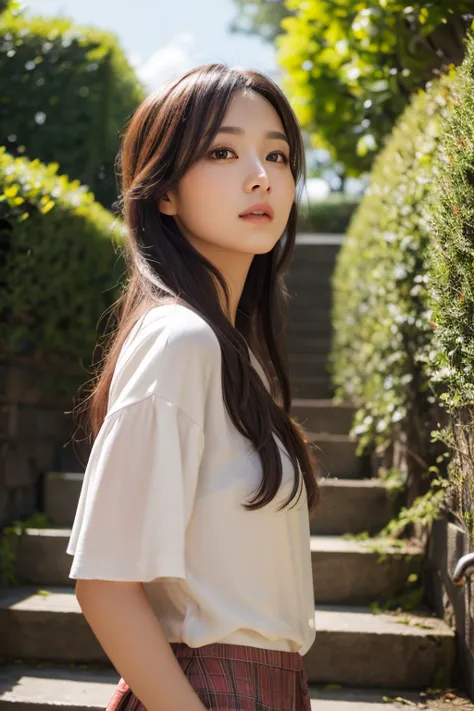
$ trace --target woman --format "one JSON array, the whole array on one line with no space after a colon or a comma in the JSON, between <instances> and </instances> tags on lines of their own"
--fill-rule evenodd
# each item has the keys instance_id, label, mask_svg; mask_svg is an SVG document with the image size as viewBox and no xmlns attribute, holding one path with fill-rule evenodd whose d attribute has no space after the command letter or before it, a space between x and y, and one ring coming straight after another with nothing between
<instances>
[{"instance_id":1,"label":"woman","mask_svg":"<svg viewBox=\"0 0 474 711\"><path fill-rule=\"evenodd\" d=\"M122 677L106 711L191 711L237 709L284 711L310 711L310 702L303 658L315 639L313 588L308 520L319 499L314 454L301 427L289 417L291 398L283 339L285 291L282 275L294 248L297 211L296 186L304 171L304 151L298 123L288 102L275 82L255 71L212 64L199 66L145 99L131 118L121 145L121 202L128 234L126 253L129 280L117 304L118 327L91 396L90 419L93 442L67 552L74 557L69 577L77 580L75 597L102 647Z\"/></svg>"}]
</instances>

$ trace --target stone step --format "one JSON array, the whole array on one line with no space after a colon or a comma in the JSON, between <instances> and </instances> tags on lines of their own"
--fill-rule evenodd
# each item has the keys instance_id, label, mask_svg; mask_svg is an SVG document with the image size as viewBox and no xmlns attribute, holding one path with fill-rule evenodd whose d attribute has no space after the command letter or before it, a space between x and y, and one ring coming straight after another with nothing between
<instances>
[{"instance_id":1,"label":"stone step","mask_svg":"<svg viewBox=\"0 0 474 711\"><path fill-rule=\"evenodd\" d=\"M288 269L295 271L300 267L310 264L316 268L320 265L326 265L329 269L336 264L338 253L340 249L340 245L328 245L302 244L297 242L293 253L291 262Z\"/></svg>"},{"instance_id":2,"label":"stone step","mask_svg":"<svg viewBox=\"0 0 474 711\"><path fill-rule=\"evenodd\" d=\"M316 454L320 467L320 476L327 476L347 479L364 478L370 476L370 462L368 456L357 457L355 453L358 443L356 439L346 434L310 433L309 431L308 435L313 443L317 445Z\"/></svg>"},{"instance_id":3,"label":"stone step","mask_svg":"<svg viewBox=\"0 0 474 711\"><path fill-rule=\"evenodd\" d=\"M335 264L339 248L325 246L305 245L305 246L296 244L291 263L290 268L297 268L301 265L311 263L315 265L322 264Z\"/></svg>"},{"instance_id":4,"label":"stone step","mask_svg":"<svg viewBox=\"0 0 474 711\"><path fill-rule=\"evenodd\" d=\"M338 250L328 250L319 248L303 249L299 246L296 246L295 250L294 250L289 268L294 271L309 265L317 269L324 265L329 268L336 263Z\"/></svg>"},{"instance_id":5,"label":"stone step","mask_svg":"<svg viewBox=\"0 0 474 711\"><path fill-rule=\"evenodd\" d=\"M44 665L39 667L22 664L11 664L0 668L0 711L72 711L103 711L112 697L120 677L116 669L71 668L60 666Z\"/></svg>"},{"instance_id":6,"label":"stone step","mask_svg":"<svg viewBox=\"0 0 474 711\"><path fill-rule=\"evenodd\" d=\"M311 535L311 547L314 593L317 608L320 604L329 605L367 605L375 601L381 602L401 591L404 587L410 574L420 574L423 560L423 547L415 542L405 541L392 542L378 537L363 542L347 540L341 536Z\"/></svg>"},{"instance_id":7,"label":"stone step","mask_svg":"<svg viewBox=\"0 0 474 711\"><path fill-rule=\"evenodd\" d=\"M459 695L450 688L446 697L443 690L430 690L429 696L424 690L416 691L410 691L393 688L381 688L377 689L349 687L332 688L332 684L309 684L309 693L311 701L311 711L405 711L409 708L430 711L452 711L453 706L461 711L474 711L474 706L465 694Z\"/></svg>"},{"instance_id":8,"label":"stone step","mask_svg":"<svg viewBox=\"0 0 474 711\"><path fill-rule=\"evenodd\" d=\"M44 479L43 495L44 507L44 512L53 522L56 526L72 526L74 519L81 489L84 475L83 473L67 472L46 472Z\"/></svg>"},{"instance_id":9,"label":"stone step","mask_svg":"<svg viewBox=\"0 0 474 711\"><path fill-rule=\"evenodd\" d=\"M296 239L296 247L298 251L303 250L308 250L317 247L321 253L337 253L345 239L345 233L321 232L316 232L303 230L299 230Z\"/></svg>"},{"instance_id":10,"label":"stone step","mask_svg":"<svg viewBox=\"0 0 474 711\"><path fill-rule=\"evenodd\" d=\"M328 374L327 366L328 366L328 353L319 353L303 354L290 352L288 358L290 377L305 377L317 375Z\"/></svg>"},{"instance_id":11,"label":"stone step","mask_svg":"<svg viewBox=\"0 0 474 711\"><path fill-rule=\"evenodd\" d=\"M290 312L296 315L297 310L315 308L329 316L331 312L330 306L334 301L333 287L329 279L322 279L318 274L310 278L301 279L298 274L293 281L289 280L287 284L290 296L288 305Z\"/></svg>"},{"instance_id":12,"label":"stone step","mask_svg":"<svg viewBox=\"0 0 474 711\"><path fill-rule=\"evenodd\" d=\"M307 292L317 294L318 298L325 295L332 296L332 273L328 274L322 273L319 271L309 269L307 270L300 270L290 275L286 281L291 293L295 293L299 294Z\"/></svg>"},{"instance_id":13,"label":"stone step","mask_svg":"<svg viewBox=\"0 0 474 711\"><path fill-rule=\"evenodd\" d=\"M293 399L292 404L292 414L304 427L307 431L320 433L339 434L348 434L352 426L353 421L357 408L349 402L339 404L335 404L332 399L313 399L309 400L299 399Z\"/></svg>"},{"instance_id":14,"label":"stone step","mask_svg":"<svg viewBox=\"0 0 474 711\"><path fill-rule=\"evenodd\" d=\"M301 275L306 276L314 275L317 284L321 280L328 280L331 276L335 267L335 259L328 259L319 261L315 261L312 259L299 259L292 262L287 270L286 279L287 284L290 283L298 284L298 281L301 277Z\"/></svg>"},{"instance_id":15,"label":"stone step","mask_svg":"<svg viewBox=\"0 0 474 711\"><path fill-rule=\"evenodd\" d=\"M325 288L331 291L332 285L331 280L334 270L334 265L328 262L317 265L311 264L304 265L300 264L293 269L290 268L285 279L286 285L290 294L295 293L300 293L305 290L310 289L317 289L321 290Z\"/></svg>"},{"instance_id":16,"label":"stone step","mask_svg":"<svg viewBox=\"0 0 474 711\"><path fill-rule=\"evenodd\" d=\"M442 620L434 616L428 608L423 607L413 612L375 613L367 606L349 607L342 605L324 605L318 604L315 615L316 638L312 647L304 657L304 663L309 683L338 684L345 686L368 687L376 688L387 686L405 689L442 688L451 684L455 655L455 632Z\"/></svg>"},{"instance_id":17,"label":"stone step","mask_svg":"<svg viewBox=\"0 0 474 711\"><path fill-rule=\"evenodd\" d=\"M326 288L331 289L332 285L333 267L332 263L327 263L316 265L311 263L305 264L300 263L288 272L287 283L292 285L294 289L301 289L308 285L313 286L319 289Z\"/></svg>"},{"instance_id":18,"label":"stone step","mask_svg":"<svg viewBox=\"0 0 474 711\"><path fill-rule=\"evenodd\" d=\"M355 457L355 451L357 444L356 440L346 435L339 434L309 433L313 442L318 446L317 455L321 468L321 476L327 476L351 479L368 476L367 461L366 457ZM45 476L44 487L44 512L58 525L70 525L73 521L82 482L82 473L58 473L50 472Z\"/></svg>"},{"instance_id":19,"label":"stone step","mask_svg":"<svg viewBox=\"0 0 474 711\"><path fill-rule=\"evenodd\" d=\"M289 268L294 270L306 265L310 264L316 268L320 265L325 265L329 267L336 264L338 250L314 249L302 249L301 246L296 245Z\"/></svg>"},{"instance_id":20,"label":"stone step","mask_svg":"<svg viewBox=\"0 0 474 711\"><path fill-rule=\"evenodd\" d=\"M91 711L103 711L112 697L120 677L119 673L114 669L89 667L84 669L44 665L40 667L28 666L24 664L13 664L0 668L0 711ZM355 687L335 689L327 688L319 684L309 684L312 711L395 711L408 708L401 700L408 701L411 705L423 702L423 707L428 709L432 706L425 706L425 697L416 692L391 688L373 689ZM387 698L400 700L392 703L386 701ZM468 709L462 704L461 709Z\"/></svg>"},{"instance_id":21,"label":"stone step","mask_svg":"<svg viewBox=\"0 0 474 711\"><path fill-rule=\"evenodd\" d=\"M332 344L332 333L328 333L324 334L319 328L317 320L305 320L300 318L299 314L295 314L295 317L291 319L291 316L285 334L285 338L289 341L294 338L303 339L311 338L312 339L316 339L322 343L325 343L328 353Z\"/></svg>"},{"instance_id":22,"label":"stone step","mask_svg":"<svg viewBox=\"0 0 474 711\"><path fill-rule=\"evenodd\" d=\"M354 534L366 531L371 535L381 530L396 513L399 507L396 495L391 493L385 484L377 478L359 479L349 479L320 477L318 481L320 489L320 504L311 522L311 533L317 534L340 535L346 533ZM83 473L47 473L45 477L45 514L50 517L55 526L72 527L83 478Z\"/></svg>"},{"instance_id":23,"label":"stone step","mask_svg":"<svg viewBox=\"0 0 474 711\"><path fill-rule=\"evenodd\" d=\"M390 686L405 689L417 689L449 685L452 675L455 650L455 632L424 608L411 613L373 613L369 607L324 606L318 605L315 611L316 640L303 659L309 683L336 684L373 687ZM0 602L0 655L7 663L19 658L23 662L97 663L112 666L83 615L72 588L46 588L38 595L36 587L18 587L5 590Z\"/></svg>"},{"instance_id":24,"label":"stone step","mask_svg":"<svg viewBox=\"0 0 474 711\"><path fill-rule=\"evenodd\" d=\"M91 667L82 669L48 665L38 666L28 666L24 664L10 664L0 669L0 711L72 711L103 711L112 697L121 676L115 669L95 669Z\"/></svg>"},{"instance_id":25,"label":"stone step","mask_svg":"<svg viewBox=\"0 0 474 711\"><path fill-rule=\"evenodd\" d=\"M289 310L296 314L300 308L307 309L313 309L319 312L318 314L321 318L325 318L330 315L330 311L319 302L318 295L313 289L301 289L296 282L293 286L289 287ZM331 290L327 289L322 290L327 294Z\"/></svg>"},{"instance_id":26,"label":"stone step","mask_svg":"<svg viewBox=\"0 0 474 711\"><path fill-rule=\"evenodd\" d=\"M335 267L337 258L337 254L332 253L321 253L321 251L308 251L305 253L298 253L297 249L293 254L291 263L289 265L287 273L295 274L302 269L312 268L316 271L323 272L325 268L327 272Z\"/></svg>"},{"instance_id":27,"label":"stone step","mask_svg":"<svg viewBox=\"0 0 474 711\"><path fill-rule=\"evenodd\" d=\"M380 480L376 478L362 479L358 480L344 479L320 478L318 482L320 490L320 502L310 521L310 530L313 535L330 535L357 534L367 531L369 535L374 535L385 527L401 508L400 493L393 492Z\"/></svg>"},{"instance_id":28,"label":"stone step","mask_svg":"<svg viewBox=\"0 0 474 711\"><path fill-rule=\"evenodd\" d=\"M311 548L315 601L327 604L368 604L373 601L385 599L401 589L410 573L419 573L422 557L422 548L413 544L401 542L401 546L384 547L388 557L383 561L378 563L379 553L371 552L369 545L384 543L375 539L367 543L346 540L339 536L311 536ZM32 585L74 587L74 581L68 577L73 558L65 552L71 532L69 528L53 529L40 529L28 528L20 540L17 563L17 578L20 585Z\"/></svg>"},{"instance_id":29,"label":"stone step","mask_svg":"<svg viewBox=\"0 0 474 711\"><path fill-rule=\"evenodd\" d=\"M329 330L325 332L322 329L320 332L301 336L297 335L287 336L286 344L286 348L289 356L294 355L312 355L323 354L327 359L330 351L331 337Z\"/></svg>"},{"instance_id":30,"label":"stone step","mask_svg":"<svg viewBox=\"0 0 474 711\"><path fill-rule=\"evenodd\" d=\"M329 375L318 375L314 376L291 376L290 379L293 398L302 399L331 399L334 395L334 388L331 383Z\"/></svg>"},{"instance_id":31,"label":"stone step","mask_svg":"<svg viewBox=\"0 0 474 711\"><path fill-rule=\"evenodd\" d=\"M309 313L305 315L300 309L292 318L290 313L290 324L287 329L287 338L291 336L302 341L306 341L325 340L331 342L334 333L332 324L330 318L322 319L316 319ZM293 327L294 322L304 324L308 327L304 331L302 327L298 326L298 333Z\"/></svg>"},{"instance_id":32,"label":"stone step","mask_svg":"<svg viewBox=\"0 0 474 711\"><path fill-rule=\"evenodd\" d=\"M300 334L288 334L285 343L288 355L295 354L295 355L308 353L315 354L323 354L328 360L332 342L329 336L325 336L320 334L307 335L302 337Z\"/></svg>"},{"instance_id":33,"label":"stone step","mask_svg":"<svg viewBox=\"0 0 474 711\"><path fill-rule=\"evenodd\" d=\"M300 284L299 282L292 287L292 292L294 295L290 301L289 307L291 312L295 317L297 314L297 307L295 307L300 301L304 299L314 304L328 312L331 310L333 302L333 297L332 292L329 286L319 286L312 283Z\"/></svg>"},{"instance_id":34,"label":"stone step","mask_svg":"<svg viewBox=\"0 0 474 711\"><path fill-rule=\"evenodd\" d=\"M305 313L299 310L292 315L290 312L288 325L286 331L286 337L293 336L293 337L317 339L331 341L334 331L332 326L332 322L330 318L320 319L316 318L310 313Z\"/></svg>"},{"instance_id":35,"label":"stone step","mask_svg":"<svg viewBox=\"0 0 474 711\"><path fill-rule=\"evenodd\" d=\"M303 314L304 318L299 320L305 320L307 316L312 321L320 323L322 322L327 323L331 323L331 312L326 308L321 306L315 296L311 294L302 294L298 296L295 296L290 300L289 309L290 314L295 317L299 314Z\"/></svg>"}]
</instances>

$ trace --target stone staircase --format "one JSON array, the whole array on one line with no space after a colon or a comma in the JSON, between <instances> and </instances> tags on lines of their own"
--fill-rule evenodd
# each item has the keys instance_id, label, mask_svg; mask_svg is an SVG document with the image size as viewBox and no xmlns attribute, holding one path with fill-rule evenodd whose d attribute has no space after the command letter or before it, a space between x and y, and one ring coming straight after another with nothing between
<instances>
[{"instance_id":1,"label":"stone staircase","mask_svg":"<svg viewBox=\"0 0 474 711\"><path fill-rule=\"evenodd\" d=\"M330 297L329 278L341 240L301 237L289 279L290 292L295 294L287 337L294 394L293 415L305 425L321 449L321 504L310 531L316 608L315 612L316 640L304 659L314 709L318 711L390 711L406 706L397 697L415 706L422 699L419 692L428 687L444 688L453 682L455 671L455 633L424 605L414 612L374 613L369 603L383 600L400 590L411 573L421 573L423 552L414 542L388 548L383 559L363 542L347 540L343 534L367 531L374 536L396 512L397 502L382 482L372 478L367 461L355 457L355 442L348 437L354 411L350 405L333 405L330 381L324 368L331 337L329 317ZM0 601L0 654L5 664L0 669L0 711L61 711L104 710L119 678L82 614L74 594L74 583L68 576L72 558L65 553L82 481L81 473L49 473L44 479L44 511L55 524L49 529L28 529L18 542L18 586L5 588Z\"/></svg>"}]
</instances>

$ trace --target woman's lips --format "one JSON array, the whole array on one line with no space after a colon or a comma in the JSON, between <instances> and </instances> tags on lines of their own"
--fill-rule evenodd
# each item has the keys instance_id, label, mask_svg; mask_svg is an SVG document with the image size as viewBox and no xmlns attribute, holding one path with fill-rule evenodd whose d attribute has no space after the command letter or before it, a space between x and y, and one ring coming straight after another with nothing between
<instances>
[{"instance_id":1,"label":"woman's lips","mask_svg":"<svg viewBox=\"0 0 474 711\"><path fill-rule=\"evenodd\" d=\"M240 216L240 219L257 224L262 224L269 223L273 220L270 216L266 215L261 215L250 214L246 215Z\"/></svg>"}]
</instances>

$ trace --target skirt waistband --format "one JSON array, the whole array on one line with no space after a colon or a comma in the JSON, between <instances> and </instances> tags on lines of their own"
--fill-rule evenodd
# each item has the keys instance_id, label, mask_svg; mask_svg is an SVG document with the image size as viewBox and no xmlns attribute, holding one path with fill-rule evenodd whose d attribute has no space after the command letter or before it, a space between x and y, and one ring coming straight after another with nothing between
<instances>
[{"instance_id":1,"label":"skirt waistband","mask_svg":"<svg viewBox=\"0 0 474 711\"><path fill-rule=\"evenodd\" d=\"M303 669L303 659L299 652L293 652L255 647L248 645L231 644L218 642L209 644L194 648L189 646L183 642L169 642L176 657L181 658L197 656L228 659L260 663L268 666L272 666L291 670L300 671Z\"/></svg>"}]
</instances>

